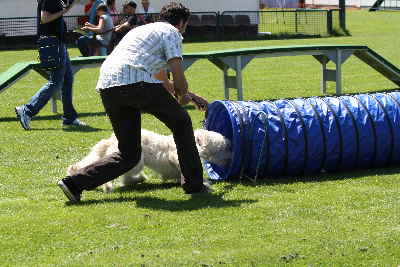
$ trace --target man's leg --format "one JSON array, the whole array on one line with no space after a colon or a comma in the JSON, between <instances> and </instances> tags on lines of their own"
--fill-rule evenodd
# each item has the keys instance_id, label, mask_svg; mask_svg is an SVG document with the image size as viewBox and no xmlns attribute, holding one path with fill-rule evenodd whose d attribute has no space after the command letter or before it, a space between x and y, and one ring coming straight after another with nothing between
<instances>
[{"instance_id":1,"label":"man's leg","mask_svg":"<svg viewBox=\"0 0 400 267\"><path fill-rule=\"evenodd\" d=\"M80 37L79 37L76 42L78 48L82 55L83 56L85 57L93 55L91 53L90 44L92 37L90 37L85 35Z\"/></svg>"},{"instance_id":2,"label":"man's leg","mask_svg":"<svg viewBox=\"0 0 400 267\"><path fill-rule=\"evenodd\" d=\"M131 169L139 162L141 155L141 117L140 110L129 106L120 105L125 101L122 96L110 96L106 94L102 94L103 105L112 125L115 134L118 140L119 145L118 146L120 151L111 155L84 168L76 175L66 178L70 182L71 182L78 191L87 190L91 190L103 184L116 178Z\"/></svg>"},{"instance_id":3,"label":"man's leg","mask_svg":"<svg viewBox=\"0 0 400 267\"><path fill-rule=\"evenodd\" d=\"M47 103L54 93L58 90L63 86L66 69L65 62L66 64L66 54L63 52L62 65L59 69L55 70L50 73L50 78L49 82L44 85L31 99L24 107L24 110L28 116L32 117L36 115ZM65 45L63 45L62 49L66 49Z\"/></svg>"},{"instance_id":4,"label":"man's leg","mask_svg":"<svg viewBox=\"0 0 400 267\"><path fill-rule=\"evenodd\" d=\"M203 170L196 144L191 119L187 111L180 106L178 102L166 91L162 85L156 85L151 88L149 88L148 91L153 102L146 111L158 118L161 121L172 131L177 150L179 162L183 176L181 183L183 188L186 193L196 193L204 190L203 181Z\"/></svg>"},{"instance_id":5,"label":"man's leg","mask_svg":"<svg viewBox=\"0 0 400 267\"><path fill-rule=\"evenodd\" d=\"M66 49L65 54L66 59L65 64L65 69L64 82L62 88L61 93L63 108L63 112L64 114L62 118L64 124L69 124L73 122L77 117L77 113L73 106L73 84L74 78L73 76L71 63L69 57L68 51Z\"/></svg>"}]
</instances>

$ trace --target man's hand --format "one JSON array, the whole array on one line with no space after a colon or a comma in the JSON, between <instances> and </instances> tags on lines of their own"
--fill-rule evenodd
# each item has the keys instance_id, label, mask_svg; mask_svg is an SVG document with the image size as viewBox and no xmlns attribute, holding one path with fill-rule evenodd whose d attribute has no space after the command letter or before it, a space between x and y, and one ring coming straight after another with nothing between
<instances>
[{"instance_id":1,"label":"man's hand","mask_svg":"<svg viewBox=\"0 0 400 267\"><path fill-rule=\"evenodd\" d=\"M188 86L184 73L182 65L182 59L180 58L173 58L168 61L168 64L173 77L174 85L177 95L182 95L182 96L188 92Z\"/></svg>"},{"instance_id":2,"label":"man's hand","mask_svg":"<svg viewBox=\"0 0 400 267\"><path fill-rule=\"evenodd\" d=\"M201 111L206 111L208 106L208 101L202 97L193 93L189 92L190 98L191 96L191 101L193 102L197 109L199 109Z\"/></svg>"},{"instance_id":3,"label":"man's hand","mask_svg":"<svg viewBox=\"0 0 400 267\"><path fill-rule=\"evenodd\" d=\"M121 32L122 30L122 25L119 25L115 26L115 32Z\"/></svg>"},{"instance_id":4,"label":"man's hand","mask_svg":"<svg viewBox=\"0 0 400 267\"><path fill-rule=\"evenodd\" d=\"M167 80L166 81L162 81L164 82L162 83L164 87L168 92L174 96L175 94L174 84L173 81Z\"/></svg>"},{"instance_id":5,"label":"man's hand","mask_svg":"<svg viewBox=\"0 0 400 267\"><path fill-rule=\"evenodd\" d=\"M192 99L189 93L185 93L184 95L178 96L178 103L181 105L187 105Z\"/></svg>"}]
</instances>

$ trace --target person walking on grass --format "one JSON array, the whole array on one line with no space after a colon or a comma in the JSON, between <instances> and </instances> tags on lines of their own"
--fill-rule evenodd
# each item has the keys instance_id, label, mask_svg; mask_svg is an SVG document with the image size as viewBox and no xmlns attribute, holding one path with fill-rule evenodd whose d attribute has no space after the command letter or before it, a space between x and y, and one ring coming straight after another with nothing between
<instances>
[{"instance_id":1,"label":"person walking on grass","mask_svg":"<svg viewBox=\"0 0 400 267\"><path fill-rule=\"evenodd\" d=\"M182 68L182 35L187 27L190 11L181 4L173 2L164 6L160 13L161 22L156 22L132 29L122 40L102 64L96 89L99 91L106 113L110 121L118 142L119 151L82 169L75 174L59 181L58 185L70 201L74 203L81 201L81 195L84 190L91 190L103 184L116 178L131 169L139 162L141 155L141 112L149 113L165 124L172 131L176 147L182 174L181 185L185 193L206 193L211 191L208 185L203 184L203 170L196 144L191 119L188 112L181 106L193 101L203 107L208 103L200 97L188 91L188 85ZM172 73L173 81L166 81L166 70L167 65ZM170 85L164 87L161 81ZM173 95L177 94L177 100Z\"/></svg>"},{"instance_id":2,"label":"person walking on grass","mask_svg":"<svg viewBox=\"0 0 400 267\"><path fill-rule=\"evenodd\" d=\"M30 124L32 117L39 113L56 91L61 89L61 95L63 107L63 114L62 118L63 122L63 126L85 126L86 124L80 121L72 102L73 73L72 72L69 56L65 43L66 25L63 19L63 15L69 11L72 7L73 3L64 7L62 0L38 0L38 8L40 11L40 20L38 32L39 35L56 36L61 39L62 58L62 66L55 70L50 71L50 79L30 100L27 104L16 107L15 110L18 119L25 130L31 130Z\"/></svg>"}]
</instances>

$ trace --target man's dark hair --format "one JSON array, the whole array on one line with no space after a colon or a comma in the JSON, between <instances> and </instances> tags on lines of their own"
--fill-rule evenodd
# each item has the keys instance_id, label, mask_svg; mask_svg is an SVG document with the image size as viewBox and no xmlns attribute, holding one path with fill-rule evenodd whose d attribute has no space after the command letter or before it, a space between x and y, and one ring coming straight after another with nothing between
<instances>
[{"instance_id":1,"label":"man's dark hair","mask_svg":"<svg viewBox=\"0 0 400 267\"><path fill-rule=\"evenodd\" d=\"M115 0L107 0L106 2L107 6L110 6L114 4L115 2Z\"/></svg>"},{"instance_id":2,"label":"man's dark hair","mask_svg":"<svg viewBox=\"0 0 400 267\"><path fill-rule=\"evenodd\" d=\"M96 11L100 10L106 12L108 12L108 8L107 5L103 4L101 4L97 6Z\"/></svg>"},{"instance_id":3,"label":"man's dark hair","mask_svg":"<svg viewBox=\"0 0 400 267\"><path fill-rule=\"evenodd\" d=\"M136 9L137 8L137 4L133 1L130 1L126 3L125 2L124 7L128 6L132 6L131 7Z\"/></svg>"},{"instance_id":4,"label":"man's dark hair","mask_svg":"<svg viewBox=\"0 0 400 267\"><path fill-rule=\"evenodd\" d=\"M184 23L185 22L189 19L190 15L190 10L181 4L176 2L172 2L162 7L160 14L160 19L164 21L166 21L173 25L178 25L182 19Z\"/></svg>"}]
</instances>

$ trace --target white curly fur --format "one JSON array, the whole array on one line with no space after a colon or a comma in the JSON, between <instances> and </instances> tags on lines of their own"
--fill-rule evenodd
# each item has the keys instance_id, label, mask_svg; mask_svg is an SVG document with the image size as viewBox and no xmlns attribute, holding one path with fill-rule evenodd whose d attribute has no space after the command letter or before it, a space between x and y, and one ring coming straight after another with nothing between
<instances>
[{"instance_id":1,"label":"white curly fur","mask_svg":"<svg viewBox=\"0 0 400 267\"><path fill-rule=\"evenodd\" d=\"M144 166L148 167L161 175L162 180L171 180L179 183L181 175L175 143L172 135L167 136L158 134L142 128L141 133L142 156L140 161L133 169L122 175L121 186L139 183L145 181L147 178L143 171ZM202 129L194 130L196 144L199 152L200 158L221 166L227 165L231 158L231 148L229 140L219 133ZM73 175L82 168L87 166L104 157L118 151L118 141L113 133L110 138L102 140L92 147L88 155L78 162L68 167L67 171L67 175ZM111 192L113 188L112 182L108 182L103 185L103 192Z\"/></svg>"}]
</instances>

